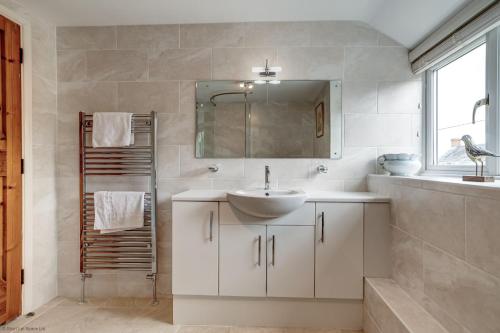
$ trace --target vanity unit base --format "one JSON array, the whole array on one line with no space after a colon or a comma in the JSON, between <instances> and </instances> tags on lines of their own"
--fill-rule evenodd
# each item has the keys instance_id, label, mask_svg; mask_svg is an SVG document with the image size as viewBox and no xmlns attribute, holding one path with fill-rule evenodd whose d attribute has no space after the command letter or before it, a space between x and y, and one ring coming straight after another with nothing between
<instances>
[{"instance_id":1,"label":"vanity unit base","mask_svg":"<svg viewBox=\"0 0 500 333\"><path fill-rule=\"evenodd\" d=\"M173 296L173 324L187 325L259 326L264 327L303 327L321 329L342 329L359 330L363 327L362 300L335 300L275 298L218 297L186 296Z\"/></svg>"}]
</instances>

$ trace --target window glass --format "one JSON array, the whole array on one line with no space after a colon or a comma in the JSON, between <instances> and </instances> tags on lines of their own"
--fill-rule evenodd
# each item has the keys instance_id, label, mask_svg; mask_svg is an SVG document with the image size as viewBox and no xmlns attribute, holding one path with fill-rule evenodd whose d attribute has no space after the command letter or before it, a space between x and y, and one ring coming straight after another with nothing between
<instances>
[{"instance_id":1,"label":"window glass","mask_svg":"<svg viewBox=\"0 0 500 333\"><path fill-rule=\"evenodd\" d=\"M475 143L484 147L486 138L485 115L484 107L479 109L476 114L476 123L472 125L472 113L475 102L485 97L486 67L486 44L482 44L459 58L434 71L434 83L435 89L433 98L435 109L435 158L438 165L474 165L466 155L460 138L466 134L470 135Z\"/></svg>"}]
</instances>

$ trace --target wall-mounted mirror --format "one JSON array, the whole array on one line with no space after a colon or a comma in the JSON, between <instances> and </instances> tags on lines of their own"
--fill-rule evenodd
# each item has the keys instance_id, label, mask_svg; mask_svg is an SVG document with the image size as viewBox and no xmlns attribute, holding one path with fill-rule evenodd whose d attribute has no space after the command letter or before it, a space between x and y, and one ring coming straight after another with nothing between
<instances>
[{"instance_id":1,"label":"wall-mounted mirror","mask_svg":"<svg viewBox=\"0 0 500 333\"><path fill-rule=\"evenodd\" d=\"M197 81L196 86L196 158L340 158L342 144L341 81L314 80L302 81L282 81L277 84L256 84L251 81Z\"/></svg>"}]
</instances>

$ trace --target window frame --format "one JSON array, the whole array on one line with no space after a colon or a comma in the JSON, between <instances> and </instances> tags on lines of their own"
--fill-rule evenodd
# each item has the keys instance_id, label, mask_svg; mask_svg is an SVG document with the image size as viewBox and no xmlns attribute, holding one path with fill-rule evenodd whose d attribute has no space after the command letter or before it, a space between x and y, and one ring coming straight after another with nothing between
<instances>
[{"instance_id":1,"label":"window frame","mask_svg":"<svg viewBox=\"0 0 500 333\"><path fill-rule=\"evenodd\" d=\"M486 75L485 96L489 94L489 102L488 111L482 108L477 111L482 112L486 112L485 121L486 119L486 148L494 152L500 153L500 118L498 115L499 95L498 90L500 78L498 71L500 64L500 28L497 28L483 35L455 52L425 71L423 94L425 99L424 126L424 131L425 137L423 150L425 153L425 173L430 174L441 174L452 175L475 174L475 165L437 165L435 160L436 158L436 144L435 140L436 128L436 104L437 100L435 97L436 71L447 65L468 53L482 44L486 44ZM486 174L495 175L500 175L500 161L492 158L487 158L484 169ZM491 75L491 73L497 73L497 75ZM471 108L471 118L472 116L472 106Z\"/></svg>"}]
</instances>

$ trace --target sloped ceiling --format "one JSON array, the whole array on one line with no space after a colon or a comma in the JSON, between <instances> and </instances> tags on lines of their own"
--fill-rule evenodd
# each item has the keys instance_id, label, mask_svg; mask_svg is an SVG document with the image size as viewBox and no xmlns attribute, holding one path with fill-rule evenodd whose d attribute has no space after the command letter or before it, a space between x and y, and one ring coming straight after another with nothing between
<instances>
[{"instance_id":1,"label":"sloped ceiling","mask_svg":"<svg viewBox=\"0 0 500 333\"><path fill-rule=\"evenodd\" d=\"M326 20L358 20L369 24L407 47L412 47L442 22L471 0L16 0L37 14L58 26L119 25L142 24L203 23L220 22L301 21Z\"/></svg>"}]
</instances>

